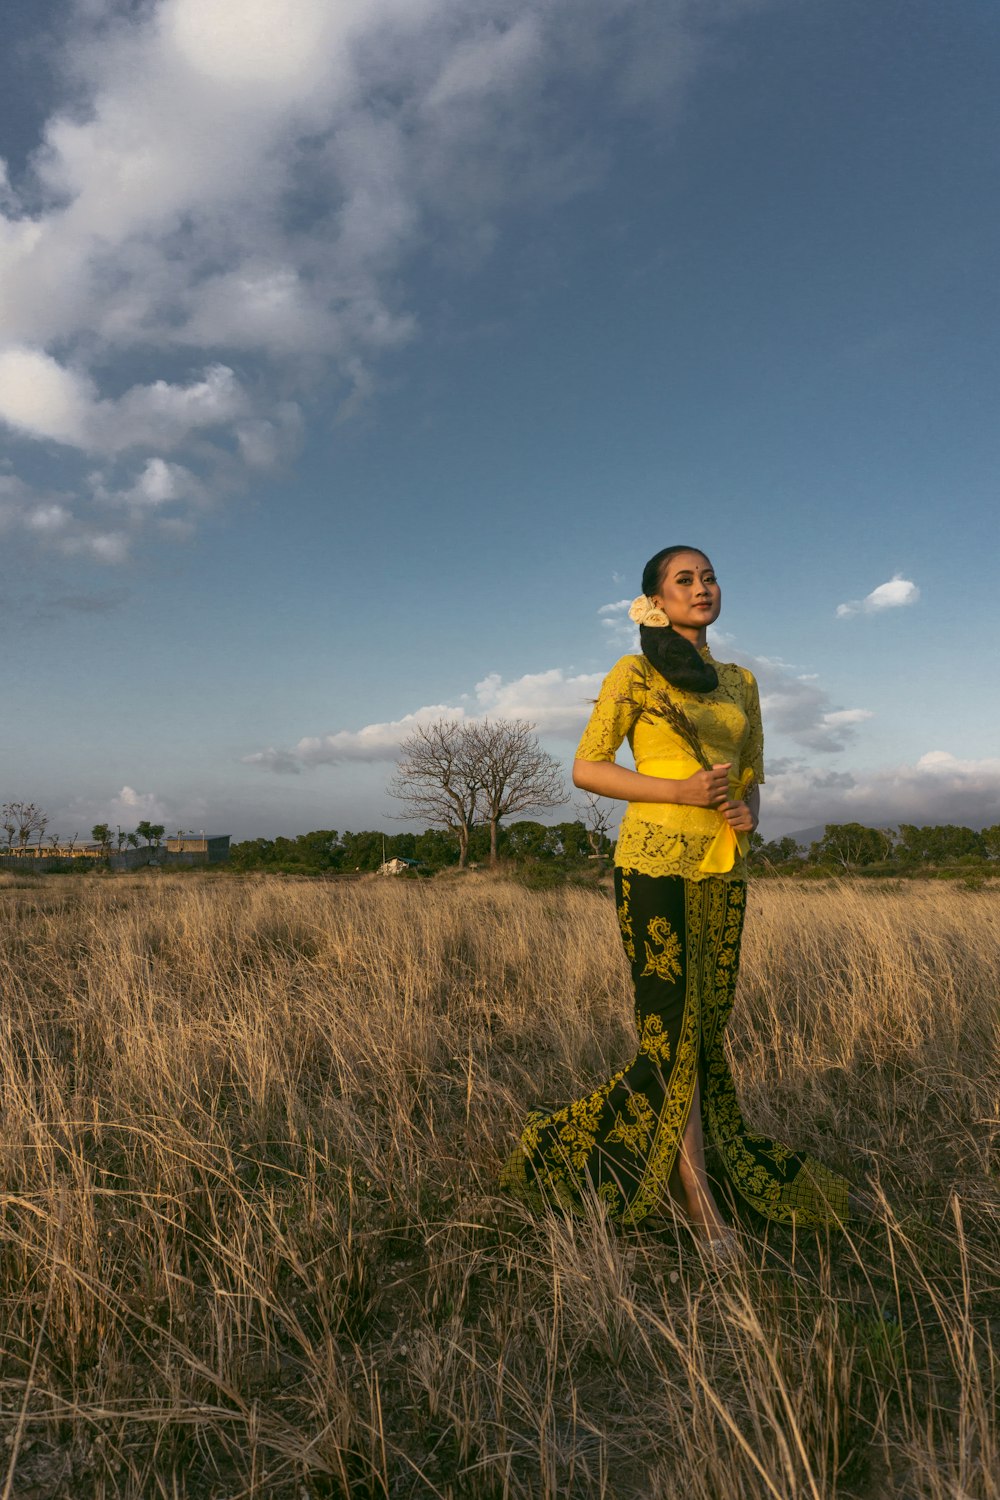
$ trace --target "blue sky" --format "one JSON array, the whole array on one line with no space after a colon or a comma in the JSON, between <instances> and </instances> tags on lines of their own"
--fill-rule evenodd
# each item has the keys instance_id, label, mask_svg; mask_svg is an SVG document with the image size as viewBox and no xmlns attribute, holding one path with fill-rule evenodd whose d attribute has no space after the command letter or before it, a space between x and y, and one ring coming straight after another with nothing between
<instances>
[{"instance_id":1,"label":"blue sky","mask_svg":"<svg viewBox=\"0 0 1000 1500\"><path fill-rule=\"evenodd\" d=\"M680 539L710 551L725 589L717 653L752 666L762 682L768 755L763 831L773 834L830 820L1000 822L1000 709L991 682L998 653L997 548L1000 21L994 6L775 0L178 0L20 4L0 20L0 531L6 708L0 721L0 798L36 799L66 836L105 817L131 827L141 817L245 835L392 824L384 786L410 714L525 714L567 765L600 676L632 643L623 609L651 552Z\"/></svg>"}]
</instances>

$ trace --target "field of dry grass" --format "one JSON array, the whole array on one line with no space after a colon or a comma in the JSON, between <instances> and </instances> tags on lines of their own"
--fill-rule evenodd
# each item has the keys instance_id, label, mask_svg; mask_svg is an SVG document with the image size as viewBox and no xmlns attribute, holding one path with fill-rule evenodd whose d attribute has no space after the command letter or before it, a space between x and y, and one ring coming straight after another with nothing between
<instances>
[{"instance_id":1,"label":"field of dry grass","mask_svg":"<svg viewBox=\"0 0 1000 1500\"><path fill-rule=\"evenodd\" d=\"M833 1238L748 1227L749 1265L722 1278L709 1273L686 1235L621 1235L602 1222L529 1221L495 1195L494 1178L527 1106L571 1097L617 1067L634 1046L625 971L607 895L572 889L538 893L480 876L410 883L160 876L0 880L2 1241L0 1245L0 1497L386 1497L705 1500L898 1496L910 1500L999 1500L1000 894L916 882L898 888L765 882L753 887L731 1054L748 1118L857 1178L873 1173L884 1209L872 1226Z\"/></svg>"}]
</instances>

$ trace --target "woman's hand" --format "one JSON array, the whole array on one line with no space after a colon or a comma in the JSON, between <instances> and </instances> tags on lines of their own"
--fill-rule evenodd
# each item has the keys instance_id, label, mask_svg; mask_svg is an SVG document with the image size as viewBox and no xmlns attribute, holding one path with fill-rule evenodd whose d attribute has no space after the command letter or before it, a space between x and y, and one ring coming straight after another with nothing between
<instances>
[{"instance_id":1,"label":"woman's hand","mask_svg":"<svg viewBox=\"0 0 1000 1500\"><path fill-rule=\"evenodd\" d=\"M724 804L728 803L729 773L731 762L714 766L709 770L700 770L677 784L684 794L677 800L686 805L701 807L715 807L721 811Z\"/></svg>"},{"instance_id":2,"label":"woman's hand","mask_svg":"<svg viewBox=\"0 0 1000 1500\"><path fill-rule=\"evenodd\" d=\"M735 802L727 800L724 804L719 805L719 811L735 832L742 832L751 833L756 830L758 821L750 807L743 801Z\"/></svg>"}]
</instances>

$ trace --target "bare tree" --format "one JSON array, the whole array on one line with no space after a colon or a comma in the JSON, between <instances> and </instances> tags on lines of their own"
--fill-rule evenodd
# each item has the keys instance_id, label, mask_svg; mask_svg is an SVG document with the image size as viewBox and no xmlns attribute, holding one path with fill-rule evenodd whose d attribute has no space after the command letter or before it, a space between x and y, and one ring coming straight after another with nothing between
<instances>
[{"instance_id":1,"label":"bare tree","mask_svg":"<svg viewBox=\"0 0 1000 1500\"><path fill-rule=\"evenodd\" d=\"M601 862L606 852L606 847L610 842L611 830L615 820L616 812L615 804L593 792L584 792L581 798L575 805L580 814L585 827L587 840L594 858Z\"/></svg>"},{"instance_id":2,"label":"bare tree","mask_svg":"<svg viewBox=\"0 0 1000 1500\"><path fill-rule=\"evenodd\" d=\"M12 852L16 841L19 851L26 851L34 835L40 846L49 820L48 816L33 802L11 801L0 806L0 824L6 836L8 852Z\"/></svg>"},{"instance_id":3,"label":"bare tree","mask_svg":"<svg viewBox=\"0 0 1000 1500\"><path fill-rule=\"evenodd\" d=\"M504 817L520 812L537 811L562 805L567 799L561 772L557 761L540 746L530 723L518 720L485 719L469 726L472 756L481 784L481 796L485 818L490 828L490 863L496 865L499 824Z\"/></svg>"},{"instance_id":4,"label":"bare tree","mask_svg":"<svg viewBox=\"0 0 1000 1500\"><path fill-rule=\"evenodd\" d=\"M416 729L402 742L396 771L388 785L389 792L407 807L407 814L424 818L433 826L441 827L455 834L459 847L459 867L464 868L467 862L470 830L474 824L482 786L481 778L474 754L469 725L454 720L440 719Z\"/></svg>"}]
</instances>

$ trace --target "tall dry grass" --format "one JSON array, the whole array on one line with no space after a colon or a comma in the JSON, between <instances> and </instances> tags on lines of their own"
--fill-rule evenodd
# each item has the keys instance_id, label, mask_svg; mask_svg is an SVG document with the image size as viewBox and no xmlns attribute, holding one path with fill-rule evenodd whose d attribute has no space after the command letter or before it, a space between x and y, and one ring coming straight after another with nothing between
<instances>
[{"instance_id":1,"label":"tall dry grass","mask_svg":"<svg viewBox=\"0 0 1000 1500\"><path fill-rule=\"evenodd\" d=\"M747 1267L719 1278L684 1236L620 1235L603 1221L528 1220L495 1196L494 1177L528 1105L573 1096L621 1063L633 1047L627 980L607 896L573 889L541 894L484 879L332 883L155 876L0 882L1 1165L0 1498L83 1497L563 1497L925 1497L929 1500L999 1500L997 1402L1000 894L914 884L897 889L765 883L752 888L739 1001L730 1034L734 1068L749 1118L855 1176L873 1174L884 1206L873 1226L830 1238L749 1227Z\"/></svg>"}]
</instances>

